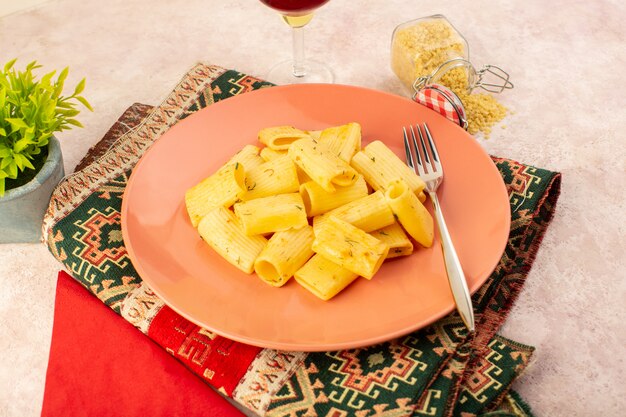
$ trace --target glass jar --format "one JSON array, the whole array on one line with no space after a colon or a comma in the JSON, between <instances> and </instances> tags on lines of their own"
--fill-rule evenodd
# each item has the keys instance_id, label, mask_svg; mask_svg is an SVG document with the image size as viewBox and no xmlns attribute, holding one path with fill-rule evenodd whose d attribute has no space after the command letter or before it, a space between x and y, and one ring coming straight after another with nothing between
<instances>
[{"instance_id":1,"label":"glass jar","mask_svg":"<svg viewBox=\"0 0 626 417\"><path fill-rule=\"evenodd\" d=\"M443 64L450 62L469 62L469 46L466 40L443 15L435 15L427 17L420 18L399 25L393 32L391 50L391 68L407 89L412 92L415 84L436 74L436 82L440 80L441 76L451 68Z\"/></svg>"},{"instance_id":2,"label":"glass jar","mask_svg":"<svg viewBox=\"0 0 626 417\"><path fill-rule=\"evenodd\" d=\"M499 67L492 65L486 65L478 71L469 60L469 46L467 41L443 15L434 15L427 17L416 19L397 26L392 35L391 55L391 68L403 84L411 93L416 94L424 87L431 84L442 84L457 94L469 94L472 90L479 88L492 93L499 93L506 89L510 89L514 86L509 80L509 75Z\"/></svg>"},{"instance_id":3,"label":"glass jar","mask_svg":"<svg viewBox=\"0 0 626 417\"><path fill-rule=\"evenodd\" d=\"M476 87L492 93L499 93L506 89L514 88L509 79L509 75L499 67L487 65L477 71L469 60L469 46L467 41L443 15L433 15L404 23L396 27L392 35L391 54L391 68L402 83L412 95L413 100L437 112L465 129L472 130L480 129L480 121L491 117L478 102L486 100L496 106L500 105L492 96L481 94L471 94ZM473 111L467 112L464 104L468 104Z\"/></svg>"}]
</instances>

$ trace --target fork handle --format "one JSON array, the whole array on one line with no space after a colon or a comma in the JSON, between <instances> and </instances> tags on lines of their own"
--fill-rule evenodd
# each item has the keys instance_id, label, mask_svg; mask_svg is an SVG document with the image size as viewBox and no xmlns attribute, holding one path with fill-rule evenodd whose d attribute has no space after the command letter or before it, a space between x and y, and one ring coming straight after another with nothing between
<instances>
[{"instance_id":1,"label":"fork handle","mask_svg":"<svg viewBox=\"0 0 626 417\"><path fill-rule=\"evenodd\" d=\"M475 328L474 316L471 298L465 277L456 251L451 238L441 209L436 192L428 192L433 204L436 221L440 234L445 266L447 273L451 291L459 313L463 321L470 332L474 332Z\"/></svg>"}]
</instances>

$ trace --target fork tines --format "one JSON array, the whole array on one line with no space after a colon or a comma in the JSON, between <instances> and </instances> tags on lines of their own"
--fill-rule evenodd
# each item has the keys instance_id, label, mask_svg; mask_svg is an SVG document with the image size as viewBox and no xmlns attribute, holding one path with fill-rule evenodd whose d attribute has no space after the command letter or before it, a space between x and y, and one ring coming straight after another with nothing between
<instances>
[{"instance_id":1,"label":"fork tines","mask_svg":"<svg viewBox=\"0 0 626 417\"><path fill-rule=\"evenodd\" d=\"M412 144L415 151L415 159L413 156L413 151L409 139L406 128L403 128L404 136L404 141L407 164L418 173L422 177L428 174L438 173L442 174L442 168L437 150L433 139L427 124L423 122L423 129L417 124L415 125L419 138L419 146L413 125L409 126L409 130ZM428 141L428 147L426 143Z\"/></svg>"}]
</instances>

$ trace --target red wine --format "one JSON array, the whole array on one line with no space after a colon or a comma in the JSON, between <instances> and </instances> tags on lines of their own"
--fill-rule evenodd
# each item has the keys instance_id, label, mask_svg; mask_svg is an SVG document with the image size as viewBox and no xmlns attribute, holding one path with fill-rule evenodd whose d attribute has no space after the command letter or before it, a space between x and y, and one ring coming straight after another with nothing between
<instances>
[{"instance_id":1,"label":"red wine","mask_svg":"<svg viewBox=\"0 0 626 417\"><path fill-rule=\"evenodd\" d=\"M296 15L305 14L310 12L326 3L326 2L330 0L260 0L261 2L278 11L285 14L291 14Z\"/></svg>"}]
</instances>

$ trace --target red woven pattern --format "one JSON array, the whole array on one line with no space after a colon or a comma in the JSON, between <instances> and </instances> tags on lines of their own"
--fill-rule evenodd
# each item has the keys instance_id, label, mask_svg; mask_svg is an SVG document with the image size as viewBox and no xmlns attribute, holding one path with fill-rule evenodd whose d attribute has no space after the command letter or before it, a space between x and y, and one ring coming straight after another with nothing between
<instances>
[{"instance_id":1,"label":"red woven pattern","mask_svg":"<svg viewBox=\"0 0 626 417\"><path fill-rule=\"evenodd\" d=\"M229 396L237 385L256 356L261 350L260 348L238 343L209 332L185 319L165 305L155 316L149 329L148 336L174 356L190 367L192 371L208 380L215 387Z\"/></svg>"}]
</instances>

